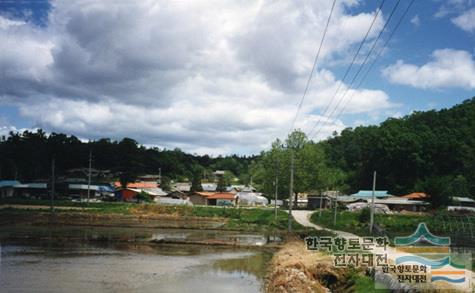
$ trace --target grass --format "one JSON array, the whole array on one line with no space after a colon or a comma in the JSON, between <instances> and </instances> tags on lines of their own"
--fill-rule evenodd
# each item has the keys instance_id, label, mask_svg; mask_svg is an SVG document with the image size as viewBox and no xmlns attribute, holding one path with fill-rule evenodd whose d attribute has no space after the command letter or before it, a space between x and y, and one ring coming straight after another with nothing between
<instances>
[{"instance_id":1,"label":"grass","mask_svg":"<svg viewBox=\"0 0 475 293\"><path fill-rule=\"evenodd\" d=\"M288 214L281 210L277 210L277 218L275 218L275 213L273 209L267 208L249 208L227 207L205 206L170 206L150 204L148 205L138 205L135 210L140 213L159 214L171 214L179 216L188 217L226 218L227 220L224 228L236 230L264 231L269 229L274 230L286 230L288 226ZM296 231L301 231L306 229L292 219L292 229Z\"/></svg>"},{"instance_id":2,"label":"grass","mask_svg":"<svg viewBox=\"0 0 475 293\"><path fill-rule=\"evenodd\" d=\"M376 284L373 278L359 274L355 274L351 276L351 281L354 282L354 287L353 285L354 292L376 293L389 292L391 291L388 289L376 289L376 285L378 285L378 287L384 287L384 285L380 284Z\"/></svg>"},{"instance_id":3,"label":"grass","mask_svg":"<svg viewBox=\"0 0 475 293\"><path fill-rule=\"evenodd\" d=\"M102 214L141 215L145 214L152 215L174 215L180 217L201 217L227 219L224 229L251 231L283 231L287 229L288 225L288 213L279 209L275 220L274 210L270 208L246 208L203 206L176 206L149 204L141 204L118 202L110 202L91 203L64 201L59 200L54 202L56 207L80 207L85 209L80 211L85 213ZM39 206L47 206L51 203L47 200L2 199L1 198L0 204ZM302 226L292 219L292 229L297 232L308 231ZM21 213L32 212L37 212L38 209L25 210L23 209L9 209L10 212L17 212ZM57 209L56 212L61 213L75 212L70 210Z\"/></svg>"},{"instance_id":4,"label":"grass","mask_svg":"<svg viewBox=\"0 0 475 293\"><path fill-rule=\"evenodd\" d=\"M413 233L420 222L425 222L430 230L435 232L439 231L438 223L433 221L433 217L429 216L399 215L401 214L387 215L375 214L375 222L389 237L409 235ZM341 211L337 213L337 218L336 225L333 225L333 212L325 210L320 218L318 212L314 213L311 218L312 223L333 229L345 231L362 236L368 236L369 232L368 223L364 223L360 222L359 217L360 213L356 212Z\"/></svg>"}]
</instances>

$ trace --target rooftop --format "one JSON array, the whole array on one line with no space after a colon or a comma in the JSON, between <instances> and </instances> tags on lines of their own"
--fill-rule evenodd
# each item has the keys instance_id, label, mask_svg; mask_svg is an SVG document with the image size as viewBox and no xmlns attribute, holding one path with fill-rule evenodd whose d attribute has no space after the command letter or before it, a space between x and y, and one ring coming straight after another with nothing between
<instances>
[{"instance_id":1,"label":"rooftop","mask_svg":"<svg viewBox=\"0 0 475 293\"><path fill-rule=\"evenodd\" d=\"M135 182L133 183L129 183L127 184L127 188L145 188L143 189L150 188L157 188L158 186L158 184L154 182ZM117 187L121 187L121 183L117 181L118 182L114 182L114 186Z\"/></svg>"},{"instance_id":2,"label":"rooftop","mask_svg":"<svg viewBox=\"0 0 475 293\"><path fill-rule=\"evenodd\" d=\"M234 200L235 196L234 194L225 192L221 192L223 193L214 193L214 194L207 197L207 199L219 199L230 200Z\"/></svg>"},{"instance_id":3,"label":"rooftop","mask_svg":"<svg viewBox=\"0 0 475 293\"><path fill-rule=\"evenodd\" d=\"M361 198L365 198L372 197L373 191L371 190L361 190L357 192L359 193L352 194L351 196L359 197ZM388 194L387 190L375 190L375 197L388 197L392 195Z\"/></svg>"},{"instance_id":4,"label":"rooftop","mask_svg":"<svg viewBox=\"0 0 475 293\"><path fill-rule=\"evenodd\" d=\"M430 197L430 196L425 193L421 192L416 192L412 193L402 196L402 198L413 199L426 199Z\"/></svg>"}]
</instances>

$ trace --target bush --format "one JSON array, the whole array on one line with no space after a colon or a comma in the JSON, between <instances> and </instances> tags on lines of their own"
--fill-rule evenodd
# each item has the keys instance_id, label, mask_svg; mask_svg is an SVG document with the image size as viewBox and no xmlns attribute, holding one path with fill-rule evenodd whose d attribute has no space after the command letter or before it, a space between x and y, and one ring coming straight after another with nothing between
<instances>
[{"instance_id":1,"label":"bush","mask_svg":"<svg viewBox=\"0 0 475 293\"><path fill-rule=\"evenodd\" d=\"M137 193L136 199L140 202L152 202L152 197L147 193L143 191L141 191L138 195Z\"/></svg>"},{"instance_id":2,"label":"bush","mask_svg":"<svg viewBox=\"0 0 475 293\"><path fill-rule=\"evenodd\" d=\"M371 211L369 207L366 207L361 210L358 218L360 223L368 223L370 220L371 215Z\"/></svg>"}]
</instances>

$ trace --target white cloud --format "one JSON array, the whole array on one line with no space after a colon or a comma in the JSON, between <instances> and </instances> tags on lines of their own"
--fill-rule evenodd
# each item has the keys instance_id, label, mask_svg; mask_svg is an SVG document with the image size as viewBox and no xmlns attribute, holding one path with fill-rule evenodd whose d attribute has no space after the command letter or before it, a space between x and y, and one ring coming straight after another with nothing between
<instances>
[{"instance_id":1,"label":"white cloud","mask_svg":"<svg viewBox=\"0 0 475 293\"><path fill-rule=\"evenodd\" d=\"M415 16L411 18L410 22L417 27L420 26L420 19L418 15L416 14Z\"/></svg>"},{"instance_id":2,"label":"white cloud","mask_svg":"<svg viewBox=\"0 0 475 293\"><path fill-rule=\"evenodd\" d=\"M473 8L469 10L454 18L452 18L452 22L462 29L468 32L475 32L475 8Z\"/></svg>"},{"instance_id":3,"label":"white cloud","mask_svg":"<svg viewBox=\"0 0 475 293\"><path fill-rule=\"evenodd\" d=\"M157 145L170 148L179 147L187 151L220 153L224 152L253 153L267 146L276 137L284 136L290 125L313 62L314 55L330 9L331 1L276 2L264 1L245 3L238 1L177 1L171 2L143 1L137 2L84 0L53 2L47 25L40 28L28 22L8 19L0 15L0 65L6 69L1 82L1 100L17 105L21 115L33 121L35 125L51 131L62 131L88 138L129 136L147 145ZM323 108L339 82L325 66L352 53L352 48L362 40L375 12L350 14L347 9L358 4L358 0L338 1L316 73L299 121L313 121L314 117L310 114ZM377 90L362 89L348 92L354 97L349 104L347 113L361 113L394 106L385 92ZM380 15L369 38L374 38L382 27L385 19ZM329 123L328 129L342 127L341 121Z\"/></svg>"},{"instance_id":4,"label":"white cloud","mask_svg":"<svg viewBox=\"0 0 475 293\"><path fill-rule=\"evenodd\" d=\"M472 7L475 3L475 1L473 0L443 0L441 5L438 10L435 14L434 16L437 18L441 18L445 17L449 15L459 14L467 10Z\"/></svg>"},{"instance_id":5,"label":"white cloud","mask_svg":"<svg viewBox=\"0 0 475 293\"><path fill-rule=\"evenodd\" d=\"M457 87L468 89L475 89L475 61L473 57L469 52L461 50L445 49L441 49L433 52L431 61L423 65L419 66L411 64L406 64L403 60L399 60L394 64L382 70L384 75L393 83L413 86L417 88L430 89Z\"/></svg>"}]
</instances>

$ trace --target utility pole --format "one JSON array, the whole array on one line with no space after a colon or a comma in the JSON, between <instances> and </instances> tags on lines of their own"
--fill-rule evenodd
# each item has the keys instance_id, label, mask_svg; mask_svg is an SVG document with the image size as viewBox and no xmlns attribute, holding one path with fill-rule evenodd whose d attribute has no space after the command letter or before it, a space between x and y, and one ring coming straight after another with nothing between
<instances>
[{"instance_id":1,"label":"utility pole","mask_svg":"<svg viewBox=\"0 0 475 293\"><path fill-rule=\"evenodd\" d=\"M292 217L292 208L294 183L294 151L292 147L291 149L291 160L290 175L290 179L289 198L289 204L288 223L288 231L291 232L292 228L291 229Z\"/></svg>"},{"instance_id":2,"label":"utility pole","mask_svg":"<svg viewBox=\"0 0 475 293\"><path fill-rule=\"evenodd\" d=\"M274 214L275 222L277 222L277 208L278 192L278 178L277 173L276 171L275 182L274 180L275 186L275 195L274 210L275 216Z\"/></svg>"},{"instance_id":3,"label":"utility pole","mask_svg":"<svg viewBox=\"0 0 475 293\"><path fill-rule=\"evenodd\" d=\"M53 155L52 160L52 164L51 171L52 169L51 180L51 207L50 205L51 212L54 212L54 203L55 185L55 158Z\"/></svg>"},{"instance_id":4,"label":"utility pole","mask_svg":"<svg viewBox=\"0 0 475 293\"><path fill-rule=\"evenodd\" d=\"M337 201L337 197L335 197L334 200L334 213L333 226L336 227L337 211L337 206L338 208Z\"/></svg>"},{"instance_id":5,"label":"utility pole","mask_svg":"<svg viewBox=\"0 0 475 293\"><path fill-rule=\"evenodd\" d=\"M159 183L160 188L161 186L162 181L161 178L162 180L161 171L161 167L159 167L159 181L158 179Z\"/></svg>"},{"instance_id":6,"label":"utility pole","mask_svg":"<svg viewBox=\"0 0 475 293\"><path fill-rule=\"evenodd\" d=\"M88 178L88 182L87 197L87 201L89 204L90 200L90 192L91 180L91 176L92 158L92 148L89 153L89 161Z\"/></svg>"},{"instance_id":7,"label":"utility pole","mask_svg":"<svg viewBox=\"0 0 475 293\"><path fill-rule=\"evenodd\" d=\"M319 210L319 218L321 218L322 214L322 205L323 197L323 193L320 194ZM328 192L328 187L327 190Z\"/></svg>"},{"instance_id":8,"label":"utility pole","mask_svg":"<svg viewBox=\"0 0 475 293\"><path fill-rule=\"evenodd\" d=\"M278 160L276 160L274 161L275 175L275 182L274 180L275 186L275 194L274 211L275 216L274 214L275 221L277 221L277 209L278 191L278 178L280 165Z\"/></svg>"},{"instance_id":9,"label":"utility pole","mask_svg":"<svg viewBox=\"0 0 475 293\"><path fill-rule=\"evenodd\" d=\"M376 171L374 171L373 176L373 180L372 197L371 207L370 220L370 225L369 230L370 228L370 234L374 233L373 232L374 220L374 205L375 197L376 179L376 175L377 175Z\"/></svg>"}]
</instances>

